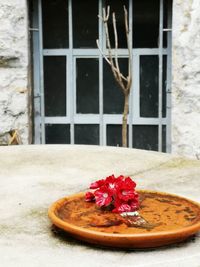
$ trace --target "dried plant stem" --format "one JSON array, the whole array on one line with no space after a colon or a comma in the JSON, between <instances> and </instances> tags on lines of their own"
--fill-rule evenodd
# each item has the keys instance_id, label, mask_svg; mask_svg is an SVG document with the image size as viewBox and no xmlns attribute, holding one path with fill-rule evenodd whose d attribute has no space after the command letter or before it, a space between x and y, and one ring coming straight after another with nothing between
<instances>
[{"instance_id":1,"label":"dried plant stem","mask_svg":"<svg viewBox=\"0 0 200 267\"><path fill-rule=\"evenodd\" d=\"M121 72L118 60L119 56L118 55L118 37L115 12L112 15L112 20L114 35L115 46L114 51L114 56L111 46L109 31L108 26L108 22L110 15L110 6L108 6L107 9L103 8L102 17L100 15L99 17L103 22L105 31L106 39L106 44L108 51L108 55L101 50L98 40L97 41L97 48L98 46L100 52L106 61L110 66L115 79L119 85L124 95L124 106L122 126L122 145L123 147L127 147L127 119L129 111L129 98L132 81L132 50L130 42L129 34L128 19L128 13L124 5L124 14L125 26L126 38L128 50L128 75L127 77Z\"/></svg>"},{"instance_id":2,"label":"dried plant stem","mask_svg":"<svg viewBox=\"0 0 200 267\"><path fill-rule=\"evenodd\" d=\"M127 120L129 109L129 94L125 94L124 99L124 110L123 114L122 129L122 143L123 147L127 147L128 144L127 139Z\"/></svg>"}]
</instances>

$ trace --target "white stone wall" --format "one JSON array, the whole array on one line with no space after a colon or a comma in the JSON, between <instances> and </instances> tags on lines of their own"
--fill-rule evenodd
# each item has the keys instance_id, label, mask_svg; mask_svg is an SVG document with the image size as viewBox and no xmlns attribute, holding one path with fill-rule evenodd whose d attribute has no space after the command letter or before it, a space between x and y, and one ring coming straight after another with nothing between
<instances>
[{"instance_id":1,"label":"white stone wall","mask_svg":"<svg viewBox=\"0 0 200 267\"><path fill-rule=\"evenodd\" d=\"M172 87L172 153L198 158L200 158L200 0L173 0L173 38L172 71L173 76ZM28 40L28 27L27 4L26 0L0 0L0 144L9 142L9 132L12 130L17 130L24 144L29 142L30 138L29 129L30 127L28 97L30 90L28 82L28 57L29 53Z\"/></svg>"},{"instance_id":2,"label":"white stone wall","mask_svg":"<svg viewBox=\"0 0 200 267\"><path fill-rule=\"evenodd\" d=\"M27 6L26 0L0 0L0 144L4 144L8 143L10 137L9 132L12 130L17 130L23 144L28 143L29 137L28 102L28 29Z\"/></svg>"},{"instance_id":3,"label":"white stone wall","mask_svg":"<svg viewBox=\"0 0 200 267\"><path fill-rule=\"evenodd\" d=\"M173 48L172 71L173 76L172 89L172 152L182 155L193 157L200 159L200 0L174 0L173 13Z\"/></svg>"}]
</instances>

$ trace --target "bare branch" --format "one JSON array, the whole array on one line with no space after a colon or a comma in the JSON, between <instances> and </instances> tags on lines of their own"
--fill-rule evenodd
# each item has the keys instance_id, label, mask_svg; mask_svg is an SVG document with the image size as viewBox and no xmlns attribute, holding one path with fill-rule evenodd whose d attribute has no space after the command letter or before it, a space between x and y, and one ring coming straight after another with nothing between
<instances>
[{"instance_id":1,"label":"bare branch","mask_svg":"<svg viewBox=\"0 0 200 267\"><path fill-rule=\"evenodd\" d=\"M108 21L110 14L110 6L107 6L107 16L105 17L106 19L106 21Z\"/></svg>"},{"instance_id":2,"label":"bare branch","mask_svg":"<svg viewBox=\"0 0 200 267\"><path fill-rule=\"evenodd\" d=\"M124 11L125 27L126 35L128 51L129 56L128 57L128 72L127 81L128 79L127 86L127 90L130 91L132 80L132 48L130 46L129 32L128 21L128 13L126 8L124 5Z\"/></svg>"},{"instance_id":3,"label":"bare branch","mask_svg":"<svg viewBox=\"0 0 200 267\"><path fill-rule=\"evenodd\" d=\"M124 16L125 24L126 38L128 50L128 74L126 78L122 73L120 69L119 63L118 48L118 37L116 21L115 13L112 14L112 20L114 35L115 46L114 50L114 54L113 56L113 51L111 45L109 31L108 27L108 23L110 15L110 6L108 6L107 9L103 8L102 17L100 15L99 17L102 21L104 25L106 40L106 48L108 49L108 53L104 53L100 48L98 40L97 41L97 48L98 46L100 52L106 61L110 66L115 79L119 85L121 89L124 94L124 109L123 113L122 132L122 145L126 147L127 145L127 121L129 109L129 98L132 81L132 46L130 42L129 34L128 17L128 13L124 5Z\"/></svg>"},{"instance_id":4,"label":"bare branch","mask_svg":"<svg viewBox=\"0 0 200 267\"><path fill-rule=\"evenodd\" d=\"M107 14L105 8L103 8L103 19L105 31L106 37L106 42L108 50L108 55L110 63L111 69L116 80L119 84L125 94L125 92L126 88L122 81L121 76L121 74L119 70L116 66L113 60L112 50L110 41L110 37L108 27L108 23L110 12L110 6L108 6L107 9Z\"/></svg>"},{"instance_id":5,"label":"bare branch","mask_svg":"<svg viewBox=\"0 0 200 267\"><path fill-rule=\"evenodd\" d=\"M111 65L111 63L107 57L103 52L101 49L99 44L99 40L97 38L96 43L98 48L101 53L101 54L109 65ZM125 76L124 78L126 79Z\"/></svg>"},{"instance_id":6,"label":"bare branch","mask_svg":"<svg viewBox=\"0 0 200 267\"><path fill-rule=\"evenodd\" d=\"M104 7L103 10L103 20L105 29L106 37L106 43L109 50L111 50L110 38L108 28L108 23L107 23L109 19L110 13L110 6L108 6L107 9L107 14Z\"/></svg>"},{"instance_id":7,"label":"bare branch","mask_svg":"<svg viewBox=\"0 0 200 267\"><path fill-rule=\"evenodd\" d=\"M107 56L105 55L101 49L99 44L99 40L97 38L96 43L98 48L101 54L109 65L111 66L111 63ZM127 78L121 73L119 73L120 78L127 82L128 82ZM114 70L117 72L118 71L114 66Z\"/></svg>"},{"instance_id":8,"label":"bare branch","mask_svg":"<svg viewBox=\"0 0 200 267\"><path fill-rule=\"evenodd\" d=\"M120 73L121 73L119 66L118 57L118 36L116 24L116 20L115 13L113 13L112 16L113 23L113 27L115 42L115 55L114 59L115 61L115 65L117 69L117 72ZM120 81L118 81L120 84L121 87L123 83L123 88L124 86L123 82L120 76L119 74L118 79Z\"/></svg>"}]
</instances>

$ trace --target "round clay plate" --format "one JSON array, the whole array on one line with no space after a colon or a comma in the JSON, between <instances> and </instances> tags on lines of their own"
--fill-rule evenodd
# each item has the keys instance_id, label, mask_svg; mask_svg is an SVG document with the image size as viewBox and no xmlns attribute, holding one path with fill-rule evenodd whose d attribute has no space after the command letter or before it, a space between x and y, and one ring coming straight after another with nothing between
<instances>
[{"instance_id":1,"label":"round clay plate","mask_svg":"<svg viewBox=\"0 0 200 267\"><path fill-rule=\"evenodd\" d=\"M175 195L151 191L138 191L140 199L139 217L123 217L119 214L112 213L111 211L103 210L97 206L92 202L85 202L83 193L76 194L59 200L52 205L49 209L49 216L53 224L67 232L74 237L87 242L104 246L128 248L152 248L179 242L184 240L193 235L200 230L200 204L196 203L192 201Z\"/></svg>"}]
</instances>

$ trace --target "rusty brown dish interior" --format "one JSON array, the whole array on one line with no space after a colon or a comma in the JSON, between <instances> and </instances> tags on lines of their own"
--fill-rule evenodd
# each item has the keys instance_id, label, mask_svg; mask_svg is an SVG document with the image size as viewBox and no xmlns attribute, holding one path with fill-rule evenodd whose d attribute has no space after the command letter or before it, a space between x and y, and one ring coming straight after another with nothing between
<instances>
[{"instance_id":1,"label":"rusty brown dish interior","mask_svg":"<svg viewBox=\"0 0 200 267\"><path fill-rule=\"evenodd\" d=\"M49 215L54 224L75 236L79 239L82 239L92 243L125 247L152 247L181 241L192 235L200 229L200 206L199 204L184 198L169 194L150 191L138 191L140 198L139 216L146 222L141 224L136 223L130 224L128 217L123 217L119 214L112 213L111 211L103 210L94 203L92 202L85 202L84 197L84 193L77 194L60 200L53 204L49 211Z\"/></svg>"}]
</instances>

